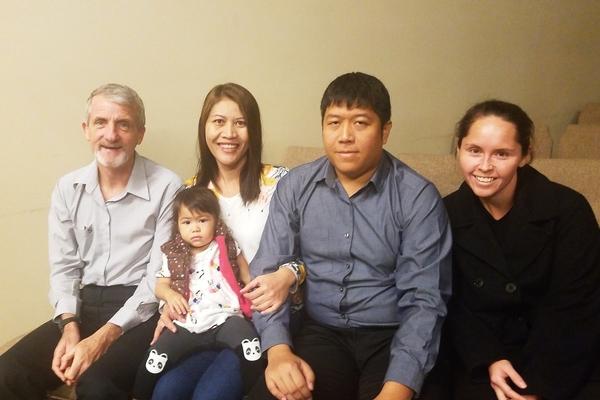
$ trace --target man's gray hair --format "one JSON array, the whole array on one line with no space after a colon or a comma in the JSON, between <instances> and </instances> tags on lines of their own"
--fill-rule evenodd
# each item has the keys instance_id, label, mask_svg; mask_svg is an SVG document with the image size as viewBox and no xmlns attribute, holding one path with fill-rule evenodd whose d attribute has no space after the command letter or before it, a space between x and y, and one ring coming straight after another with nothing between
<instances>
[{"instance_id":1,"label":"man's gray hair","mask_svg":"<svg viewBox=\"0 0 600 400\"><path fill-rule=\"evenodd\" d=\"M125 85L113 83L109 83L101 86L92 91L87 100L86 113L86 121L89 121L89 117L91 105L93 98L97 96L102 96L119 105L132 109L134 113L134 118L139 128L145 128L145 110L143 102L135 90Z\"/></svg>"}]
</instances>

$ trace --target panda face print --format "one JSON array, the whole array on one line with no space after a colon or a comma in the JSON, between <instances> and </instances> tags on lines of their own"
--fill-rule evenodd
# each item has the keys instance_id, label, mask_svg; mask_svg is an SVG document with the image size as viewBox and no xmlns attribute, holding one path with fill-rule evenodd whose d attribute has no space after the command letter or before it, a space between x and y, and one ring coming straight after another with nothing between
<instances>
[{"instance_id":1,"label":"panda face print","mask_svg":"<svg viewBox=\"0 0 600 400\"><path fill-rule=\"evenodd\" d=\"M168 360L168 356L166 353L158 354L153 348L150 353L146 362L146 367L147 371L153 374L157 374L161 372L164 368Z\"/></svg>"},{"instance_id":2,"label":"panda face print","mask_svg":"<svg viewBox=\"0 0 600 400\"><path fill-rule=\"evenodd\" d=\"M245 339L241 342L244 356L248 361L255 361L261 358L261 348L259 338L255 338L251 340Z\"/></svg>"}]
</instances>

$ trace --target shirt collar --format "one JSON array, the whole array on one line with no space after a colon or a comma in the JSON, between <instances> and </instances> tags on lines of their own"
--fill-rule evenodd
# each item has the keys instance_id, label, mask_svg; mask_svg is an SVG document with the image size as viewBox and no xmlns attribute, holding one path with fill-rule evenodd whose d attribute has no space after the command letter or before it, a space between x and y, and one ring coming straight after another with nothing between
<instances>
[{"instance_id":1,"label":"shirt collar","mask_svg":"<svg viewBox=\"0 0 600 400\"><path fill-rule=\"evenodd\" d=\"M129 193L146 200L150 199L148 183L146 172L145 165L141 156L139 156L136 151L135 156L134 165L126 190Z\"/></svg>"},{"instance_id":2,"label":"shirt collar","mask_svg":"<svg viewBox=\"0 0 600 400\"><path fill-rule=\"evenodd\" d=\"M333 166L329 160L330 159L326 159L325 166L325 167L322 171L321 176L317 176L317 181L319 181L324 179L326 184L331 188L334 188L337 177L334 166Z\"/></svg>"},{"instance_id":3,"label":"shirt collar","mask_svg":"<svg viewBox=\"0 0 600 400\"><path fill-rule=\"evenodd\" d=\"M134 164L131 175L124 193L130 193L145 200L149 200L150 196L149 195L148 182L144 163L141 156L136 153L134 155ZM97 161L95 160L84 168L81 175L75 180L75 184L83 184L87 193L92 193L98 186L98 168Z\"/></svg>"},{"instance_id":4,"label":"shirt collar","mask_svg":"<svg viewBox=\"0 0 600 400\"><path fill-rule=\"evenodd\" d=\"M89 164L85 167L80 175L76 177L74 181L74 185L83 184L87 193L92 193L98 186L98 172L97 163L95 159L94 161Z\"/></svg>"},{"instance_id":5,"label":"shirt collar","mask_svg":"<svg viewBox=\"0 0 600 400\"><path fill-rule=\"evenodd\" d=\"M384 150L378 166L373 174L365 186L366 186L371 182L377 191L381 191L384 187L387 176L391 165L390 156L388 152ZM331 188L333 188L337 179L335 169L329 160L326 158L325 168L315 178L316 182L323 180Z\"/></svg>"},{"instance_id":6,"label":"shirt collar","mask_svg":"<svg viewBox=\"0 0 600 400\"><path fill-rule=\"evenodd\" d=\"M378 191L384 190L386 183L388 174L390 170L392 164L390 159L391 155L386 151L384 150L378 166L370 180Z\"/></svg>"}]
</instances>

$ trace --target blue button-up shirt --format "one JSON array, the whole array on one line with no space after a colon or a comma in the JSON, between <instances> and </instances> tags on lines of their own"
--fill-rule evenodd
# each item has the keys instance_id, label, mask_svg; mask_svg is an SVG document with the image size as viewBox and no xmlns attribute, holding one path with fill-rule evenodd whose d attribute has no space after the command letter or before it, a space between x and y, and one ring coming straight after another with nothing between
<instances>
[{"instance_id":1,"label":"blue button-up shirt","mask_svg":"<svg viewBox=\"0 0 600 400\"><path fill-rule=\"evenodd\" d=\"M336 177L335 170L326 157L296 168L280 181L271 203L270 212L258 252L251 265L252 276L274 271L277 266L293 259L302 258L307 268L305 304L308 315L317 322L334 327L398 327L391 345L389 364L385 379L401 383L418 392L426 374L434 364L437 353L441 328L451 290L451 234L445 209L435 186L385 151L378 168L368 183L350 198ZM289 329L289 306L285 305L275 313L265 315L254 313L254 322L260 334L264 350L277 344L291 344Z\"/></svg>"}]
</instances>

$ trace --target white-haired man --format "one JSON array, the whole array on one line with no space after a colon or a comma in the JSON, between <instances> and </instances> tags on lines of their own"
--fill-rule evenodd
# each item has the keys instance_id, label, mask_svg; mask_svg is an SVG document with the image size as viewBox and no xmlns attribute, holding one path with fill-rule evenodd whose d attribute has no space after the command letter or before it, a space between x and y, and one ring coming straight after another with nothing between
<instances>
[{"instance_id":1,"label":"white-haired man","mask_svg":"<svg viewBox=\"0 0 600 400\"><path fill-rule=\"evenodd\" d=\"M50 300L54 310L54 318L30 333L0 357L0 399L41 399L46 391L61 384L76 385L77 399L127 399L139 364L152 336L156 321L157 304L153 292L155 273L160 265L160 245L170 237L171 201L181 186L181 180L172 172L137 154L135 149L142 142L145 132L145 118L143 102L135 91L125 85L107 84L94 90L88 98L86 119L81 125L96 157L93 163L61 177L53 191L49 215Z\"/></svg>"}]
</instances>

